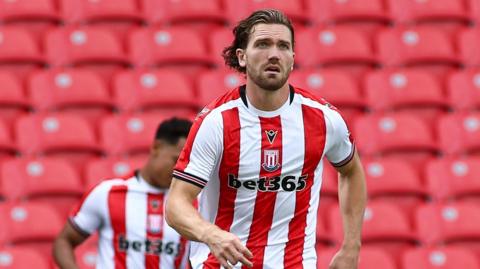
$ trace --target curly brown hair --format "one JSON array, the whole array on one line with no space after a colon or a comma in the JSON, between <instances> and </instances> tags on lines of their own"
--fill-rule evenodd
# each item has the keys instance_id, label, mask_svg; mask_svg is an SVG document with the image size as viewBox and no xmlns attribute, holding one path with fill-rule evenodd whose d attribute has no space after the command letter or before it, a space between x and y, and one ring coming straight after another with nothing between
<instances>
[{"instance_id":1,"label":"curly brown hair","mask_svg":"<svg viewBox=\"0 0 480 269\"><path fill-rule=\"evenodd\" d=\"M246 73L246 68L239 65L238 59L236 53L236 49L246 49L252 29L257 24L263 23L264 24L282 24L289 28L292 38L292 49L295 43L294 33L294 29L291 22L285 14L280 11L272 9L264 9L262 10L258 10L254 12L247 18L239 22L237 26L233 29L234 39L231 45L227 47L225 47L222 53L226 65L242 73Z\"/></svg>"}]
</instances>

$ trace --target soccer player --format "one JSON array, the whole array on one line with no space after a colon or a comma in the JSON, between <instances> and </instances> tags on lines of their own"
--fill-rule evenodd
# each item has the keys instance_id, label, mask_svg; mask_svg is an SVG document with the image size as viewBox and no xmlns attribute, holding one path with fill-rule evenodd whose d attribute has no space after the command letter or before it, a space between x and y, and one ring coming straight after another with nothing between
<instances>
[{"instance_id":1,"label":"soccer player","mask_svg":"<svg viewBox=\"0 0 480 269\"><path fill-rule=\"evenodd\" d=\"M287 81L294 64L294 30L289 20L281 12L274 10L259 10L240 22L233 31L235 37L232 44L224 50L224 57L227 65L246 74L246 84L227 93L208 105L197 117L173 173L174 177L166 204L166 221L180 233L192 241L190 259L193 269L208 268L272 268L279 269L316 268L315 238L316 214L319 201L324 155L339 172L339 197L344 229L344 240L340 249L331 261L330 268L341 269L356 269L361 241L361 230L366 198L365 176L358 156L346 125L338 111L324 100L316 97L308 91L289 85ZM201 191L199 213L191 205Z\"/></svg>"},{"instance_id":2,"label":"soccer player","mask_svg":"<svg viewBox=\"0 0 480 269\"><path fill-rule=\"evenodd\" d=\"M55 241L53 251L55 260L58 266L63 269L78 268L74 256L74 248L80 244L90 235L97 230L99 234L97 268L107 269L130 268L167 269L186 268L187 259L185 258L186 242L177 232L166 224L164 218L164 202L168 194L168 188L171 182L173 168L184 145L192 123L187 120L172 118L161 123L157 129L154 141L146 164L132 176L126 179L115 179L103 181L86 194L80 203L74 210L64 228Z\"/></svg>"}]
</instances>

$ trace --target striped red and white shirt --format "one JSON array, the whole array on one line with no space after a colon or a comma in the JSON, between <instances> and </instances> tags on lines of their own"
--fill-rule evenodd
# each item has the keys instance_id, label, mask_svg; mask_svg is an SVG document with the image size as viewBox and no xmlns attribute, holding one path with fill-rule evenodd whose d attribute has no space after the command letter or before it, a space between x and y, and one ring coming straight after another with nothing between
<instances>
[{"instance_id":1,"label":"striped red and white shirt","mask_svg":"<svg viewBox=\"0 0 480 269\"><path fill-rule=\"evenodd\" d=\"M164 218L164 201L166 201L167 191L156 188L150 185L136 172L134 176L127 179L115 179L103 181L89 192L73 211L69 220L73 227L79 232L85 235L89 235L97 231L99 235L98 248L98 255L96 268L109 269L139 268L160 269L186 268L186 241L172 228L167 225Z\"/></svg>"},{"instance_id":2,"label":"striped red and white shirt","mask_svg":"<svg viewBox=\"0 0 480 269\"><path fill-rule=\"evenodd\" d=\"M304 90L290 87L290 98L279 110L266 112L258 110L249 103L245 93L245 85L227 93L205 108L196 119L174 171L174 176L178 179L188 182L202 188L199 211L205 219L234 234L252 251L254 268L260 269L273 268L277 269L316 268L315 238L316 216L322 179L323 155L335 166L342 166L352 159L355 149L346 124L336 109L323 100ZM193 269L208 268L220 268L219 264L211 253L207 245L202 243L192 242L190 256ZM241 268L240 262L235 268Z\"/></svg>"}]
</instances>

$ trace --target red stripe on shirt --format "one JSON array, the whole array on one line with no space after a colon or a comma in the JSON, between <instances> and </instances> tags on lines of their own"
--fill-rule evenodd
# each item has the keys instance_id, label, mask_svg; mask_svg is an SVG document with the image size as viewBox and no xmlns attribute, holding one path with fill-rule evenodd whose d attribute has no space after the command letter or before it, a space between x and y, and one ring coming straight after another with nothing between
<instances>
[{"instance_id":1,"label":"red stripe on shirt","mask_svg":"<svg viewBox=\"0 0 480 269\"><path fill-rule=\"evenodd\" d=\"M148 193L147 198L147 210L146 229L146 235L149 240L153 242L157 242L163 238L163 215L164 193L156 194ZM154 269L160 269L160 255L155 255L152 253L145 252L145 268Z\"/></svg>"},{"instance_id":2,"label":"red stripe on shirt","mask_svg":"<svg viewBox=\"0 0 480 269\"><path fill-rule=\"evenodd\" d=\"M210 112L212 110L230 101L240 98L239 87L228 92L224 95L220 97L205 107L199 114L195 120L192 126L184 147L180 155L176 165L174 169L180 171L184 171L190 161L190 156L195 139L199 129L202 123L205 118Z\"/></svg>"},{"instance_id":3,"label":"red stripe on shirt","mask_svg":"<svg viewBox=\"0 0 480 269\"><path fill-rule=\"evenodd\" d=\"M312 108L304 105L302 107L303 116L304 134L305 147L304 164L302 171L302 175L308 175L306 182L306 189L296 192L295 214L289 224L288 242L287 242L284 255L284 268L303 268L302 264L305 238L305 232L307 224L307 218L308 210L310 206L311 190L313 184L315 170L320 162L324 150L326 135L326 129L323 112L319 109Z\"/></svg>"},{"instance_id":4,"label":"red stripe on shirt","mask_svg":"<svg viewBox=\"0 0 480 269\"><path fill-rule=\"evenodd\" d=\"M127 186L121 185L119 186L112 186L108 196L108 206L110 218L110 222L113 230L113 236L114 258L115 269L126 269L126 252L120 250L119 243L119 237L121 236L126 237L126 219L125 215L126 205L126 194L128 189Z\"/></svg>"},{"instance_id":5,"label":"red stripe on shirt","mask_svg":"<svg viewBox=\"0 0 480 269\"><path fill-rule=\"evenodd\" d=\"M272 225L277 192L257 191L253 215L252 223L250 227L250 231L246 246L253 254L253 258L252 260L254 269L263 269L264 255L268 240L268 234ZM260 178L267 177L265 178L281 177L282 151L282 129L280 116L276 117L268 118L260 117L261 133L262 140L261 149L261 157ZM276 152L275 162L267 162L266 150L272 150ZM263 166L279 164L281 165L273 171L267 171ZM273 142L269 141L267 134L265 134L270 131L277 132ZM241 268L249 268L244 266ZM270 185L268 182L266 185Z\"/></svg>"},{"instance_id":6,"label":"red stripe on shirt","mask_svg":"<svg viewBox=\"0 0 480 269\"><path fill-rule=\"evenodd\" d=\"M215 223L219 228L226 231L230 231L231 224L233 223L234 212L237 190L233 188L228 187L228 174L238 177L239 168L240 146L240 121L238 108L233 108L222 112L223 122L223 154L219 170L220 188L218 207ZM220 265L211 252L203 265L205 269L220 268Z\"/></svg>"}]
</instances>

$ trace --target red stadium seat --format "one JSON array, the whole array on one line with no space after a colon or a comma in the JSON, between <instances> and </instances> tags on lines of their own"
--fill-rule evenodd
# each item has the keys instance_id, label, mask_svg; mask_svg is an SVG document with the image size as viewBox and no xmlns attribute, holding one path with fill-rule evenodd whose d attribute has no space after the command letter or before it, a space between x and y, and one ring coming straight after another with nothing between
<instances>
[{"instance_id":1,"label":"red stadium seat","mask_svg":"<svg viewBox=\"0 0 480 269\"><path fill-rule=\"evenodd\" d=\"M34 1L22 0L17 0L13 1L0 1L0 20L3 21L34 20L46 20L57 21L59 18L56 9L54 0L38 0Z\"/></svg>"},{"instance_id":2,"label":"red stadium seat","mask_svg":"<svg viewBox=\"0 0 480 269\"><path fill-rule=\"evenodd\" d=\"M397 1L393 0L389 0L388 3L391 15L398 23L410 23L415 22L419 23L424 22L437 22L441 21L448 22L452 21L462 23L468 23L469 19L466 2L462 0L440 0L432 1L426 0L422 1L412 0Z\"/></svg>"},{"instance_id":3,"label":"red stadium seat","mask_svg":"<svg viewBox=\"0 0 480 269\"><path fill-rule=\"evenodd\" d=\"M465 202L456 202L458 203L440 204L427 204L419 207L416 212L416 228L419 237L425 245L445 244L465 247L470 249L475 252L477 256L480 256L480 231L477 224L480 223L480 208L477 203Z\"/></svg>"},{"instance_id":4,"label":"red stadium seat","mask_svg":"<svg viewBox=\"0 0 480 269\"><path fill-rule=\"evenodd\" d=\"M471 113L456 113L447 115L440 118L438 125L438 130L439 140L442 151L446 154L454 155L457 154L480 154L480 112Z\"/></svg>"},{"instance_id":5,"label":"red stadium seat","mask_svg":"<svg viewBox=\"0 0 480 269\"><path fill-rule=\"evenodd\" d=\"M412 248L405 252L402 258L403 269L456 269L460 268L465 269L476 269L480 268L475 256L468 250L462 248L452 247L442 247L438 248Z\"/></svg>"},{"instance_id":6,"label":"red stadium seat","mask_svg":"<svg viewBox=\"0 0 480 269\"><path fill-rule=\"evenodd\" d=\"M86 246L82 245L77 249L75 251L75 255L77 263L79 267L79 269L95 269L98 256L97 246L88 245Z\"/></svg>"},{"instance_id":7,"label":"red stadium seat","mask_svg":"<svg viewBox=\"0 0 480 269\"><path fill-rule=\"evenodd\" d=\"M187 79L177 72L164 69L162 70L138 70L132 71L127 71L117 74L113 80L115 100L118 108L122 111L128 112L137 111L150 111L154 110L167 111L177 111L179 114L196 112L198 107L194 92Z\"/></svg>"},{"instance_id":8,"label":"red stadium seat","mask_svg":"<svg viewBox=\"0 0 480 269\"><path fill-rule=\"evenodd\" d=\"M26 247L18 247L10 246L8 247L0 247L0 268L7 269L26 269L30 268L45 269L51 269L48 259L36 251Z\"/></svg>"},{"instance_id":9,"label":"red stadium seat","mask_svg":"<svg viewBox=\"0 0 480 269\"><path fill-rule=\"evenodd\" d=\"M405 153L405 157L414 157L415 152L422 155L430 156L438 151L438 146L432 131L426 123L419 119L415 115L405 114L374 114L360 117L356 121L354 127L356 142L360 151L367 155L378 155L391 156L397 154Z\"/></svg>"},{"instance_id":10,"label":"red stadium seat","mask_svg":"<svg viewBox=\"0 0 480 269\"><path fill-rule=\"evenodd\" d=\"M208 46L210 51L210 57L214 60L216 65L221 68L225 66L225 62L223 56L222 58L222 53L224 48L230 46L234 39L234 36L231 29L225 28L220 28L210 33L208 42Z\"/></svg>"},{"instance_id":11,"label":"red stadium seat","mask_svg":"<svg viewBox=\"0 0 480 269\"><path fill-rule=\"evenodd\" d=\"M224 23L226 19L222 6L222 1L218 0L203 0L205 1L187 0L172 1L164 0L142 0L143 12L147 20L152 23L165 24L171 24L189 22L195 21L200 22L204 22L209 21L215 23Z\"/></svg>"},{"instance_id":12,"label":"red stadium seat","mask_svg":"<svg viewBox=\"0 0 480 269\"><path fill-rule=\"evenodd\" d=\"M245 79L244 75L230 69L220 69L218 70L214 70L207 72L201 74L198 81L198 85L199 105L204 106L210 103L220 96L224 95L227 91L235 88L245 83Z\"/></svg>"},{"instance_id":13,"label":"red stadium seat","mask_svg":"<svg viewBox=\"0 0 480 269\"><path fill-rule=\"evenodd\" d=\"M369 40L366 36L347 27L333 27L327 28L319 27L316 28L299 31L297 35L296 54L295 60L298 65L307 67L337 65L344 64L360 64L368 66L372 66L377 63L373 53L373 47Z\"/></svg>"},{"instance_id":14,"label":"red stadium seat","mask_svg":"<svg viewBox=\"0 0 480 269\"><path fill-rule=\"evenodd\" d=\"M414 113L424 119L432 121L448 109L447 102L443 92L442 86L436 78L427 72L421 72L417 70L398 69L396 70L382 70L369 73L365 79L365 89L369 108L374 111L400 111Z\"/></svg>"},{"instance_id":15,"label":"red stadium seat","mask_svg":"<svg viewBox=\"0 0 480 269\"><path fill-rule=\"evenodd\" d=\"M0 120L0 161L3 157L12 156L17 152L17 147L15 142L14 144L13 133L7 124L2 120Z\"/></svg>"},{"instance_id":16,"label":"red stadium seat","mask_svg":"<svg viewBox=\"0 0 480 269\"><path fill-rule=\"evenodd\" d=\"M447 33L433 27L399 27L391 29L383 30L377 36L377 47L378 55L383 64L387 66L397 66L417 67L433 73L441 77L453 67L457 67L460 63L455 50L453 42Z\"/></svg>"},{"instance_id":17,"label":"red stadium seat","mask_svg":"<svg viewBox=\"0 0 480 269\"><path fill-rule=\"evenodd\" d=\"M61 159L43 158L25 158L21 159L12 159L3 163L1 170L0 181L10 200L20 200L25 199L45 202L49 204L65 217L67 215L71 207L81 196L83 192L83 186L79 176L73 166Z\"/></svg>"},{"instance_id":18,"label":"red stadium seat","mask_svg":"<svg viewBox=\"0 0 480 269\"><path fill-rule=\"evenodd\" d=\"M78 116L57 114L37 114L19 118L15 125L15 130L18 146L21 151L28 156L33 154L38 155L45 155L55 157L63 157L70 161L79 169L81 169L85 161L93 156L97 156L101 153L100 148L97 144L96 136L92 128L86 120Z\"/></svg>"},{"instance_id":19,"label":"red stadium seat","mask_svg":"<svg viewBox=\"0 0 480 269\"><path fill-rule=\"evenodd\" d=\"M476 69L469 69L462 71L458 71L452 74L448 77L447 84L448 97L450 105L455 109L460 110L470 110L475 109L480 110L480 69L474 68Z\"/></svg>"},{"instance_id":20,"label":"red stadium seat","mask_svg":"<svg viewBox=\"0 0 480 269\"><path fill-rule=\"evenodd\" d=\"M375 201L371 201L365 210L364 221L362 232L362 246L376 246L380 247L389 253L393 257L401 253L404 249L412 246L417 242L417 238L414 232L412 224L406 214L398 207L393 204ZM337 207L333 207L330 212L330 227L332 235L335 237L337 242L342 242L343 232L340 209Z\"/></svg>"},{"instance_id":21,"label":"red stadium seat","mask_svg":"<svg viewBox=\"0 0 480 269\"><path fill-rule=\"evenodd\" d=\"M457 43L460 58L464 65L476 67L480 65L480 54L478 50L478 46L480 46L480 30L477 28L466 28L458 33L458 45Z\"/></svg>"},{"instance_id":22,"label":"red stadium seat","mask_svg":"<svg viewBox=\"0 0 480 269\"><path fill-rule=\"evenodd\" d=\"M364 161L364 166L367 183L368 188L367 188L369 197L371 200L389 202L395 204L409 214L413 213L413 209L420 204L426 199L427 193L423 185L418 173L413 166L403 160L390 158L391 159L368 160Z\"/></svg>"},{"instance_id":23,"label":"red stadium seat","mask_svg":"<svg viewBox=\"0 0 480 269\"><path fill-rule=\"evenodd\" d=\"M0 69L12 72L22 79L26 77L30 71L44 66L45 60L41 53L40 49L33 36L28 32L22 28L10 26L0 27Z\"/></svg>"},{"instance_id":24,"label":"red stadium seat","mask_svg":"<svg viewBox=\"0 0 480 269\"><path fill-rule=\"evenodd\" d=\"M95 71L108 81L113 73L129 64L123 47L119 39L111 32L97 27L77 26L71 26L53 29L46 34L45 40L46 54L51 65L55 67L73 66L82 67L87 67Z\"/></svg>"},{"instance_id":25,"label":"red stadium seat","mask_svg":"<svg viewBox=\"0 0 480 269\"><path fill-rule=\"evenodd\" d=\"M476 0L466 0L468 1L468 5L470 10L470 14L473 20L478 24L478 23L480 20L480 2L479 2Z\"/></svg>"},{"instance_id":26,"label":"red stadium seat","mask_svg":"<svg viewBox=\"0 0 480 269\"><path fill-rule=\"evenodd\" d=\"M319 1L315 0L307 0L308 12L310 18L317 24L328 23L338 23L351 21L356 23L366 21L370 21L382 23L385 23L389 21L389 16L387 10L386 4L384 0L374 0L366 2L361 0L348 0L346 1L330 0Z\"/></svg>"},{"instance_id":27,"label":"red stadium seat","mask_svg":"<svg viewBox=\"0 0 480 269\"><path fill-rule=\"evenodd\" d=\"M2 217L0 219L2 230L6 231L7 239L6 237L8 243L15 246L22 246L34 248L39 251L43 257L49 257L51 253L52 242L58 234L62 228L63 224L62 220L52 207L42 203L32 202L26 203L11 203L0 205L0 212L3 212Z\"/></svg>"},{"instance_id":28,"label":"red stadium seat","mask_svg":"<svg viewBox=\"0 0 480 269\"><path fill-rule=\"evenodd\" d=\"M88 162L85 169L86 190L91 188L100 182L106 179L119 178L125 178L132 173L135 169L139 169L143 166L145 162L145 158L109 158L105 159L95 159Z\"/></svg>"},{"instance_id":29,"label":"red stadium seat","mask_svg":"<svg viewBox=\"0 0 480 269\"><path fill-rule=\"evenodd\" d=\"M105 21L126 21L141 22L141 16L139 13L139 8L136 0L98 0L92 1L70 0L61 0L60 3L63 20L69 23L79 23Z\"/></svg>"},{"instance_id":30,"label":"red stadium seat","mask_svg":"<svg viewBox=\"0 0 480 269\"><path fill-rule=\"evenodd\" d=\"M327 229L327 225L325 216L327 216L328 215L323 212L321 212L319 207L319 209L317 214L316 233L316 245L322 249L333 244L333 241L331 235Z\"/></svg>"},{"instance_id":31,"label":"red stadium seat","mask_svg":"<svg viewBox=\"0 0 480 269\"><path fill-rule=\"evenodd\" d=\"M242 19L243 19L250 15L253 11L261 9L270 8L276 9L282 11L291 19L294 24L303 24L307 22L308 18L303 5L302 1L289 1L267 0L247 0L243 1L229 0L224 0L227 16L231 24L235 24Z\"/></svg>"},{"instance_id":32,"label":"red stadium seat","mask_svg":"<svg viewBox=\"0 0 480 269\"><path fill-rule=\"evenodd\" d=\"M0 85L2 85L2 88L0 92L0 118L5 120L10 121L16 116L28 110L30 106L20 81L12 74L8 72L0 72Z\"/></svg>"},{"instance_id":33,"label":"red stadium seat","mask_svg":"<svg viewBox=\"0 0 480 269\"><path fill-rule=\"evenodd\" d=\"M390 256L390 255L380 248L372 247L361 247L358 263L358 269L370 269L374 268L389 269L397 269L396 265L394 261ZM339 249L331 248L330 249L326 249L318 253L317 264L317 269L324 269L329 268L329 265L332 259L335 254Z\"/></svg>"},{"instance_id":34,"label":"red stadium seat","mask_svg":"<svg viewBox=\"0 0 480 269\"><path fill-rule=\"evenodd\" d=\"M160 114L139 114L137 115L115 115L104 118L100 127L100 132L102 144L105 150L111 155L119 155L123 154L138 155L146 155L149 151L157 128L160 122L164 120Z\"/></svg>"},{"instance_id":35,"label":"red stadium seat","mask_svg":"<svg viewBox=\"0 0 480 269\"><path fill-rule=\"evenodd\" d=\"M63 69L58 69L33 73L28 82L29 86L29 95L31 98L33 106L37 111L44 112L60 111L63 113L69 113L83 116L87 119L94 121L104 115L112 111L113 106L109 92L103 80L93 72L87 70Z\"/></svg>"},{"instance_id":36,"label":"red stadium seat","mask_svg":"<svg viewBox=\"0 0 480 269\"><path fill-rule=\"evenodd\" d=\"M479 158L444 159L432 160L426 167L426 178L427 186L431 196L438 200L446 201L448 199L466 199L479 200L480 196L480 181L478 180L480 177L480 158Z\"/></svg>"}]
</instances>

